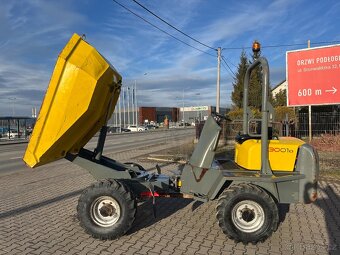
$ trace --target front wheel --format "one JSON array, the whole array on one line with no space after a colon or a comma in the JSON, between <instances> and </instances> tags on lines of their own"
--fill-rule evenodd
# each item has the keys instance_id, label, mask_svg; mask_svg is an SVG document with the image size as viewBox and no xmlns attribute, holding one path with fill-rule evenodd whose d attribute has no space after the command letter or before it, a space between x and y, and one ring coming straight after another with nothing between
<instances>
[{"instance_id":1,"label":"front wheel","mask_svg":"<svg viewBox=\"0 0 340 255\"><path fill-rule=\"evenodd\" d=\"M261 188L251 184L239 184L231 187L223 192L219 198L218 203L216 208L217 212L216 217L223 232L230 238L238 242L248 243L249 242L256 243L260 241L264 241L266 239L276 230L279 219L278 209L276 204L272 197L265 191Z\"/></svg>"},{"instance_id":2,"label":"front wheel","mask_svg":"<svg viewBox=\"0 0 340 255\"><path fill-rule=\"evenodd\" d=\"M118 238L126 233L130 229L135 218L136 208L136 203L131 193L123 183L113 180L102 181L95 184L84 190L78 201L77 211L80 224L85 230L89 234L96 238L103 240Z\"/></svg>"}]
</instances>

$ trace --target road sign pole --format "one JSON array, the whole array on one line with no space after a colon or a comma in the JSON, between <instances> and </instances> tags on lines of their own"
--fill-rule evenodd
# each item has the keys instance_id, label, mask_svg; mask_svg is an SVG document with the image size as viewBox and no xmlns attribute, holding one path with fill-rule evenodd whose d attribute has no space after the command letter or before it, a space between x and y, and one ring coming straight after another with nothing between
<instances>
[{"instance_id":1,"label":"road sign pole","mask_svg":"<svg viewBox=\"0 0 340 255\"><path fill-rule=\"evenodd\" d=\"M309 142L311 142L312 138L312 115L311 113L312 109L311 105L308 106L309 126ZM307 47L310 48L310 40L308 40L307 45L308 43Z\"/></svg>"},{"instance_id":2,"label":"road sign pole","mask_svg":"<svg viewBox=\"0 0 340 255\"><path fill-rule=\"evenodd\" d=\"M309 119L308 117L309 121L309 142L311 142L312 138L312 120L311 122L312 118L311 109L311 105L309 105L308 108L309 110L308 111L309 115L308 113Z\"/></svg>"}]
</instances>

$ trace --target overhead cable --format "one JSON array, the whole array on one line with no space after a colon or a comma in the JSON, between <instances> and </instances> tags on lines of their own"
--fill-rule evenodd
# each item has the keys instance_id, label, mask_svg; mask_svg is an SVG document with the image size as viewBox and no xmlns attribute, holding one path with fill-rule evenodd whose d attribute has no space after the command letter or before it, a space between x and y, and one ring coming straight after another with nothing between
<instances>
[{"instance_id":1,"label":"overhead cable","mask_svg":"<svg viewBox=\"0 0 340 255\"><path fill-rule=\"evenodd\" d=\"M142 8L160 20L166 24L180 33L184 35L194 41L210 49L217 51L217 49L210 46L196 39L184 32L174 26L150 10L146 7L139 3L138 1L134 0L132 1L134 2L140 6Z\"/></svg>"},{"instance_id":2,"label":"overhead cable","mask_svg":"<svg viewBox=\"0 0 340 255\"><path fill-rule=\"evenodd\" d=\"M115 0L112 1L114 2L129 12L141 19L145 22L162 32L166 34L176 40L190 47L208 55L215 57L215 55L211 54L200 49L187 43L180 39L174 36L162 29L150 22L138 14L134 12L128 8L117 1Z\"/></svg>"},{"instance_id":3,"label":"overhead cable","mask_svg":"<svg viewBox=\"0 0 340 255\"><path fill-rule=\"evenodd\" d=\"M224 56L222 56L222 59L223 61L227 66L230 71L233 75L234 77L235 75L235 74L230 67L227 62Z\"/></svg>"},{"instance_id":4,"label":"overhead cable","mask_svg":"<svg viewBox=\"0 0 340 255\"><path fill-rule=\"evenodd\" d=\"M295 44L290 44L272 45L266 45L260 47L262 48L275 48L286 47L303 46L307 46L307 43L297 43ZM250 46L248 47L224 47L223 50L236 50L249 49L253 48ZM329 41L325 42L312 42L310 43L316 45L325 44L331 44L340 43L340 41Z\"/></svg>"}]
</instances>

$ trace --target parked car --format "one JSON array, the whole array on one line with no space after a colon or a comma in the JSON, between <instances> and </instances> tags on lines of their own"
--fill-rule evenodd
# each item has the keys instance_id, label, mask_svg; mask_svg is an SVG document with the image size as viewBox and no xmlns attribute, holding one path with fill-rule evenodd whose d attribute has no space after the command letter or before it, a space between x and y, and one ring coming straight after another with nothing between
<instances>
[{"instance_id":1,"label":"parked car","mask_svg":"<svg viewBox=\"0 0 340 255\"><path fill-rule=\"evenodd\" d=\"M120 127L109 127L107 131L107 132L111 134L112 133L120 133Z\"/></svg>"},{"instance_id":2,"label":"parked car","mask_svg":"<svg viewBox=\"0 0 340 255\"><path fill-rule=\"evenodd\" d=\"M10 130L10 132L7 131L4 136L4 137L11 138L17 138L22 134L17 132L19 131L15 130Z\"/></svg>"},{"instance_id":3,"label":"parked car","mask_svg":"<svg viewBox=\"0 0 340 255\"><path fill-rule=\"evenodd\" d=\"M185 121L185 126L191 126L191 124L190 124L186 122ZM183 122L182 122L178 124L180 125L178 126L183 126Z\"/></svg>"},{"instance_id":4,"label":"parked car","mask_svg":"<svg viewBox=\"0 0 340 255\"><path fill-rule=\"evenodd\" d=\"M126 128L114 127L109 127L108 129L108 133L115 133L126 132L130 132L131 130Z\"/></svg>"},{"instance_id":5,"label":"parked car","mask_svg":"<svg viewBox=\"0 0 340 255\"><path fill-rule=\"evenodd\" d=\"M149 129L147 130L154 129L160 128L158 126L150 124L149 124L147 126L146 124L146 128Z\"/></svg>"},{"instance_id":6,"label":"parked car","mask_svg":"<svg viewBox=\"0 0 340 255\"><path fill-rule=\"evenodd\" d=\"M148 129L144 126L143 126L130 125L126 128L129 129L133 132L142 131L144 131Z\"/></svg>"}]
</instances>

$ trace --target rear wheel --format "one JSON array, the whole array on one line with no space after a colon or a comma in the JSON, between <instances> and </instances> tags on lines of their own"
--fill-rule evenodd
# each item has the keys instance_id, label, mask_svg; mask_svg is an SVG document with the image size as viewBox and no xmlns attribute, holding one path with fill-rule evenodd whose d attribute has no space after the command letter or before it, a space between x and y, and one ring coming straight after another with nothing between
<instances>
[{"instance_id":1,"label":"rear wheel","mask_svg":"<svg viewBox=\"0 0 340 255\"><path fill-rule=\"evenodd\" d=\"M130 229L135 218L136 208L136 203L131 192L129 190L123 183L113 180L102 181L95 184L86 189L79 198L77 209L80 224L85 230L89 234L96 238L104 240L109 239L116 239L123 235Z\"/></svg>"},{"instance_id":2,"label":"rear wheel","mask_svg":"<svg viewBox=\"0 0 340 255\"><path fill-rule=\"evenodd\" d=\"M248 243L249 242L256 243L259 241L263 241L269 237L276 229L278 224L279 218L277 206L272 197L264 190L252 184L239 184L231 187L223 192L219 198L217 206L217 218L222 231L230 238L238 242Z\"/></svg>"}]
</instances>

